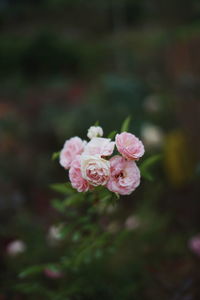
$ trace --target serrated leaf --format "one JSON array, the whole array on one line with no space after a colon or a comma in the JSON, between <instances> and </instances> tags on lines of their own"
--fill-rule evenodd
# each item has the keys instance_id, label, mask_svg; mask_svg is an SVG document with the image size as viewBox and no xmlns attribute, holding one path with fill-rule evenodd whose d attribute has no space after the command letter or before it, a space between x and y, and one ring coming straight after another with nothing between
<instances>
[{"instance_id":1,"label":"serrated leaf","mask_svg":"<svg viewBox=\"0 0 200 300\"><path fill-rule=\"evenodd\" d=\"M22 278L24 278L28 276L37 274L43 271L44 270L44 266L33 266L31 267L30 267L26 269L20 273L19 272L19 277Z\"/></svg>"},{"instance_id":2,"label":"serrated leaf","mask_svg":"<svg viewBox=\"0 0 200 300\"><path fill-rule=\"evenodd\" d=\"M146 159L140 166L141 175L148 180L153 181L154 179L154 178L151 173L150 170L156 163L162 159L162 155L160 154L156 154L158 155L154 155Z\"/></svg>"},{"instance_id":3,"label":"serrated leaf","mask_svg":"<svg viewBox=\"0 0 200 300\"><path fill-rule=\"evenodd\" d=\"M55 151L52 155L52 160L55 160L59 158L60 156L60 151L56 152Z\"/></svg>"},{"instance_id":4,"label":"serrated leaf","mask_svg":"<svg viewBox=\"0 0 200 300\"><path fill-rule=\"evenodd\" d=\"M124 132L129 130L130 120L131 122L131 118L129 115L124 121L121 128L121 132Z\"/></svg>"},{"instance_id":5,"label":"serrated leaf","mask_svg":"<svg viewBox=\"0 0 200 300\"><path fill-rule=\"evenodd\" d=\"M58 184L54 184L50 185L50 188L57 192L62 193L60 194L68 195L66 194L70 195L74 193L75 191L72 187L70 183L56 183Z\"/></svg>"},{"instance_id":6,"label":"serrated leaf","mask_svg":"<svg viewBox=\"0 0 200 300\"><path fill-rule=\"evenodd\" d=\"M115 136L117 132L118 131L113 130L115 131L110 132L110 135L109 133L108 138L113 139Z\"/></svg>"}]
</instances>

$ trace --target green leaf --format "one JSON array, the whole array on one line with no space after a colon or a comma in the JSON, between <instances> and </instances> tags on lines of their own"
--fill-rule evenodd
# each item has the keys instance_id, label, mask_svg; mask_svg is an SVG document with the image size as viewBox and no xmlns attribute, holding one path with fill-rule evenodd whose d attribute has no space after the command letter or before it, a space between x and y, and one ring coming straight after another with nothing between
<instances>
[{"instance_id":1,"label":"green leaf","mask_svg":"<svg viewBox=\"0 0 200 300\"><path fill-rule=\"evenodd\" d=\"M97 258L97 259L102 257L103 253L102 249L98 248L95 253L95 258Z\"/></svg>"},{"instance_id":2,"label":"green leaf","mask_svg":"<svg viewBox=\"0 0 200 300\"><path fill-rule=\"evenodd\" d=\"M79 220L80 224L86 224L90 222L90 217L86 215L87 216L80 217Z\"/></svg>"},{"instance_id":3,"label":"green leaf","mask_svg":"<svg viewBox=\"0 0 200 300\"><path fill-rule=\"evenodd\" d=\"M41 286L37 283L29 282L27 283L21 283L14 286L14 289L18 291L22 292L26 294L35 293L36 291L40 291L41 293Z\"/></svg>"},{"instance_id":4,"label":"green leaf","mask_svg":"<svg viewBox=\"0 0 200 300\"><path fill-rule=\"evenodd\" d=\"M73 189L70 183L56 183L58 184L54 184L50 185L50 188L55 191L65 195L68 195L66 194L70 195L74 193L75 193L75 189Z\"/></svg>"},{"instance_id":5,"label":"green leaf","mask_svg":"<svg viewBox=\"0 0 200 300\"><path fill-rule=\"evenodd\" d=\"M113 130L115 131L110 132L110 135L109 133L108 138L113 139L115 136L117 132L118 131Z\"/></svg>"},{"instance_id":6,"label":"green leaf","mask_svg":"<svg viewBox=\"0 0 200 300\"><path fill-rule=\"evenodd\" d=\"M128 131L129 130L130 120L131 122L131 118L129 115L124 121L121 128L121 132Z\"/></svg>"},{"instance_id":7,"label":"green leaf","mask_svg":"<svg viewBox=\"0 0 200 300\"><path fill-rule=\"evenodd\" d=\"M99 121L96 121L94 125L95 126L99 126Z\"/></svg>"},{"instance_id":8,"label":"green leaf","mask_svg":"<svg viewBox=\"0 0 200 300\"><path fill-rule=\"evenodd\" d=\"M151 173L150 170L156 163L162 159L162 155L160 154L156 154L158 155L154 155L146 159L140 166L141 175L148 180L153 181L154 179L154 178Z\"/></svg>"},{"instance_id":9,"label":"green leaf","mask_svg":"<svg viewBox=\"0 0 200 300\"><path fill-rule=\"evenodd\" d=\"M63 200L57 199L53 199L51 203L53 207L54 208L60 212L62 213L64 212L66 207L72 206L76 206L80 204L84 201L84 194L80 193L78 193L70 195Z\"/></svg>"},{"instance_id":10,"label":"green leaf","mask_svg":"<svg viewBox=\"0 0 200 300\"><path fill-rule=\"evenodd\" d=\"M73 226L66 225L68 226L63 226L65 227L61 228L59 235L61 239L65 238L69 233L72 227Z\"/></svg>"},{"instance_id":11,"label":"green leaf","mask_svg":"<svg viewBox=\"0 0 200 300\"><path fill-rule=\"evenodd\" d=\"M120 199L120 197L118 193L114 193L117 199Z\"/></svg>"},{"instance_id":12,"label":"green leaf","mask_svg":"<svg viewBox=\"0 0 200 300\"><path fill-rule=\"evenodd\" d=\"M63 204L63 203L64 202L58 199L53 199L51 202L52 207L58 211L62 213L62 211L63 213L65 208Z\"/></svg>"},{"instance_id":13,"label":"green leaf","mask_svg":"<svg viewBox=\"0 0 200 300\"><path fill-rule=\"evenodd\" d=\"M59 158L60 154L60 151L56 152L55 151L52 155L52 159L53 161Z\"/></svg>"},{"instance_id":14,"label":"green leaf","mask_svg":"<svg viewBox=\"0 0 200 300\"><path fill-rule=\"evenodd\" d=\"M80 231L79 233L78 231L74 233L72 237L72 241L74 242L78 242L80 240L81 236Z\"/></svg>"},{"instance_id":15,"label":"green leaf","mask_svg":"<svg viewBox=\"0 0 200 300\"><path fill-rule=\"evenodd\" d=\"M106 203L112 198L112 194L108 194L106 195L102 198L100 200L101 202Z\"/></svg>"},{"instance_id":16,"label":"green leaf","mask_svg":"<svg viewBox=\"0 0 200 300\"><path fill-rule=\"evenodd\" d=\"M45 267L47 268L54 272L56 272L60 271L60 269L58 265L53 264L49 264Z\"/></svg>"},{"instance_id":17,"label":"green leaf","mask_svg":"<svg viewBox=\"0 0 200 300\"><path fill-rule=\"evenodd\" d=\"M78 193L71 195L72 196L66 198L63 203L65 207L68 206L77 205L83 202L81 201L84 200L84 194L80 193Z\"/></svg>"},{"instance_id":18,"label":"green leaf","mask_svg":"<svg viewBox=\"0 0 200 300\"><path fill-rule=\"evenodd\" d=\"M28 276L37 274L43 271L45 267L43 266L32 266L26 269L20 273L19 272L19 277L22 278L24 278Z\"/></svg>"}]
</instances>

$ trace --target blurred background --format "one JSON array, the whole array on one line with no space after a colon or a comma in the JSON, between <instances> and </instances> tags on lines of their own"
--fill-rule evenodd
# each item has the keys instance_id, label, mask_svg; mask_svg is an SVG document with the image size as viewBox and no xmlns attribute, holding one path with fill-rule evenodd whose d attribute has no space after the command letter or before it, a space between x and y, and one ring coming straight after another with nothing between
<instances>
[{"instance_id":1,"label":"blurred background","mask_svg":"<svg viewBox=\"0 0 200 300\"><path fill-rule=\"evenodd\" d=\"M5 0L0 0L0 274L0 299L122 299L159 299L185 300L200 299L200 220L199 216L200 208L200 87L200 0ZM52 153L61 150L65 140L75 135L86 138L87 129L98 120L107 136L111 130L120 130L121 123L129 114L132 118L131 131L141 138L146 148L146 157L156 154L162 154L163 159L152 168L154 181L143 180L139 189L130 197L122 197L118 219L126 220L125 224L135 232L144 222L154 222L146 236L139 234L133 247L132 256L134 274L130 275L132 269L123 262L122 251L116 260L126 267L118 266L124 276L120 281L120 291L125 292L121 295L117 289L119 278L110 279L111 291L96 286L91 295L56 298L55 294L42 294L39 287L33 297L29 294L12 290L22 265L26 265L51 251L42 242L50 227L58 219L57 212L50 206L53 194L48 185L53 183L67 180L66 174L56 161L51 161ZM50 275L46 273L47 286L51 286L52 293L58 289ZM111 224L111 231L117 228ZM15 241L14 255L12 246Z\"/></svg>"}]
</instances>

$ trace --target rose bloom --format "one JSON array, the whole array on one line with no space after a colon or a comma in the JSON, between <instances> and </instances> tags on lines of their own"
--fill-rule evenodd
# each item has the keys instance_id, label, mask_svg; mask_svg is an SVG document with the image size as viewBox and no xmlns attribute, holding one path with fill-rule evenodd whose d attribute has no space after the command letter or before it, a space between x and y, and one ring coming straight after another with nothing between
<instances>
[{"instance_id":1,"label":"rose bloom","mask_svg":"<svg viewBox=\"0 0 200 300\"><path fill-rule=\"evenodd\" d=\"M86 146L86 141L84 141L78 137L74 137L66 141L60 154L60 163L65 169L69 169L73 160L74 160L76 156L81 154L84 150L85 144Z\"/></svg>"},{"instance_id":2,"label":"rose bloom","mask_svg":"<svg viewBox=\"0 0 200 300\"><path fill-rule=\"evenodd\" d=\"M199 235L192 237L189 241L189 247L192 251L194 253L198 255L199 257L200 255L200 235Z\"/></svg>"},{"instance_id":3,"label":"rose bloom","mask_svg":"<svg viewBox=\"0 0 200 300\"><path fill-rule=\"evenodd\" d=\"M117 134L116 136L116 140L115 138L117 148L120 153L126 158L132 160L137 160L144 155L144 147L142 142L134 135L130 133L124 132L120 134Z\"/></svg>"},{"instance_id":4,"label":"rose bloom","mask_svg":"<svg viewBox=\"0 0 200 300\"><path fill-rule=\"evenodd\" d=\"M97 137L102 137L103 135L103 129L99 126L91 126L88 130L88 131L87 135L89 139L91 139Z\"/></svg>"},{"instance_id":5,"label":"rose bloom","mask_svg":"<svg viewBox=\"0 0 200 300\"><path fill-rule=\"evenodd\" d=\"M104 159L99 156L85 155L83 154L81 157L81 170L83 178L89 182L90 184L94 186L105 185L108 181L110 174L110 162Z\"/></svg>"},{"instance_id":6,"label":"rose bloom","mask_svg":"<svg viewBox=\"0 0 200 300\"><path fill-rule=\"evenodd\" d=\"M108 156L112 155L114 149L115 143L116 142L112 142L111 139L107 138L103 138L97 137L95 138L93 138L86 146L84 152L84 154L91 155Z\"/></svg>"},{"instance_id":7,"label":"rose bloom","mask_svg":"<svg viewBox=\"0 0 200 300\"><path fill-rule=\"evenodd\" d=\"M71 164L71 166L69 172L69 176L71 183L74 188L78 190L78 192L83 192L88 191L88 190L90 186L88 182L82 177L81 168L81 157L79 154L73 161Z\"/></svg>"},{"instance_id":8,"label":"rose bloom","mask_svg":"<svg viewBox=\"0 0 200 300\"><path fill-rule=\"evenodd\" d=\"M111 191L117 193L121 195L128 195L130 194L139 186L140 182L140 172L135 162L133 161L129 161L122 157L118 155L113 157L110 160L111 171L111 175L109 180L107 184L107 188Z\"/></svg>"}]
</instances>

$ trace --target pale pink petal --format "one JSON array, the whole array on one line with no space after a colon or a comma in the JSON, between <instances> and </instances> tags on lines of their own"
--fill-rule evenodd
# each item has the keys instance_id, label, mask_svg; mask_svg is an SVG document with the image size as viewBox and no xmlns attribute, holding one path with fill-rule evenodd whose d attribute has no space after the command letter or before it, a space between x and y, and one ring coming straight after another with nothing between
<instances>
[{"instance_id":1,"label":"pale pink petal","mask_svg":"<svg viewBox=\"0 0 200 300\"><path fill-rule=\"evenodd\" d=\"M95 186L104 185L108 182L110 175L110 162L97 155L90 155L82 154L81 159L81 169L83 178L88 181L91 185Z\"/></svg>"},{"instance_id":2,"label":"pale pink petal","mask_svg":"<svg viewBox=\"0 0 200 300\"><path fill-rule=\"evenodd\" d=\"M139 186L140 182L140 172L135 162L127 160L123 157L119 156L115 156L110 159L110 166L111 173L110 178L107 184L107 188L111 191L117 193L121 195L128 195L130 194Z\"/></svg>"},{"instance_id":3,"label":"pale pink petal","mask_svg":"<svg viewBox=\"0 0 200 300\"><path fill-rule=\"evenodd\" d=\"M116 145L119 152L126 158L132 160L137 160L143 156L144 154L144 146L142 142L134 135L130 133L124 132L120 134L117 134L116 137Z\"/></svg>"},{"instance_id":4,"label":"pale pink petal","mask_svg":"<svg viewBox=\"0 0 200 300\"><path fill-rule=\"evenodd\" d=\"M86 141L81 140L79 137L74 137L66 141L60 154L60 163L65 169L69 169L73 160L74 160L76 156L82 154L86 145Z\"/></svg>"},{"instance_id":5,"label":"pale pink petal","mask_svg":"<svg viewBox=\"0 0 200 300\"><path fill-rule=\"evenodd\" d=\"M90 185L87 180L86 180L82 177L81 168L81 157L79 154L73 161L71 164L71 166L69 172L69 176L72 186L79 192L84 192L89 190L90 186Z\"/></svg>"},{"instance_id":6,"label":"pale pink petal","mask_svg":"<svg viewBox=\"0 0 200 300\"><path fill-rule=\"evenodd\" d=\"M95 137L97 138L92 138L90 142L86 145L84 152L84 154L91 155L108 156L112 155L115 146L115 142L112 142L111 139L105 138Z\"/></svg>"}]
</instances>

